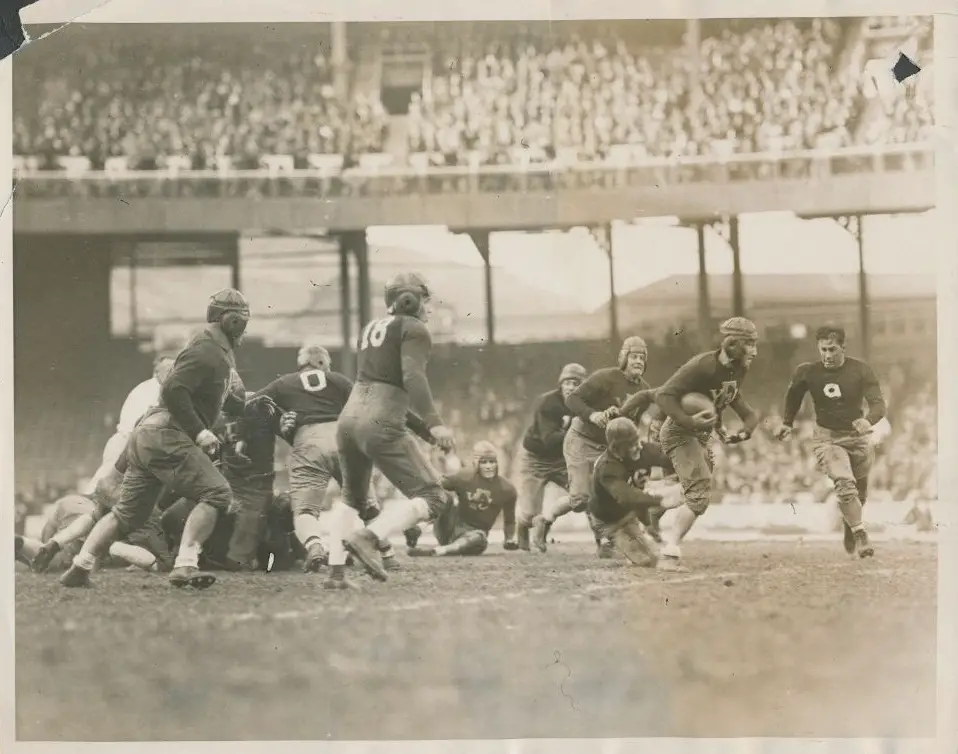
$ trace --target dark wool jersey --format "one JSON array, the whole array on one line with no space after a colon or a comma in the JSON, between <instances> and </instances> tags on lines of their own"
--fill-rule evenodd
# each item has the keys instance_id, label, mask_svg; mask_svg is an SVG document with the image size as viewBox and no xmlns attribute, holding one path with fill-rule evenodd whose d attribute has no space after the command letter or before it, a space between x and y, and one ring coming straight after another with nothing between
<instances>
[{"instance_id":1,"label":"dark wool jersey","mask_svg":"<svg viewBox=\"0 0 958 754\"><path fill-rule=\"evenodd\" d=\"M148 413L156 413L159 409L168 411L172 419L172 424L193 439L203 430L212 428L217 421L227 399L233 380L238 380L232 348L225 336L217 330L208 328L191 339L187 346L178 354L169 375L163 384L159 405Z\"/></svg>"},{"instance_id":2,"label":"dark wool jersey","mask_svg":"<svg viewBox=\"0 0 958 754\"><path fill-rule=\"evenodd\" d=\"M678 400L690 393L700 393L710 397L720 414L732 404L738 395L748 370L738 362L726 366L719 361L719 350L702 353L692 358L676 371L668 381L657 390L658 394L671 397Z\"/></svg>"},{"instance_id":3,"label":"dark wool jersey","mask_svg":"<svg viewBox=\"0 0 958 754\"><path fill-rule=\"evenodd\" d=\"M235 416L224 411L220 424L224 430L227 424L231 425L238 439L245 441L245 455L250 459L250 466L233 467L234 473L245 476L258 476L274 472L274 467L276 437L273 426L264 418L253 416Z\"/></svg>"},{"instance_id":4,"label":"dark wool jersey","mask_svg":"<svg viewBox=\"0 0 958 754\"><path fill-rule=\"evenodd\" d=\"M502 511L504 524L511 525L515 523L515 509L517 497L517 490L512 484L499 475L491 479L483 479L476 468L466 468L455 474L442 479L442 487L456 494L458 501L458 514L460 522L488 534L499 515Z\"/></svg>"},{"instance_id":5,"label":"dark wool jersey","mask_svg":"<svg viewBox=\"0 0 958 754\"><path fill-rule=\"evenodd\" d=\"M347 401L353 386L352 381L344 375L336 372L325 372L319 369L308 368L281 376L259 391L258 395L268 395L284 412L292 411L297 413L297 426L326 423L336 421Z\"/></svg>"},{"instance_id":6,"label":"dark wool jersey","mask_svg":"<svg viewBox=\"0 0 958 754\"><path fill-rule=\"evenodd\" d=\"M622 408L628 400L633 408L629 411L630 417L637 422L644 411L651 405L654 395L648 383L643 378L638 382L631 382L619 368L613 367L596 370L569 396L566 403L576 417L571 424L573 429L594 442L605 445L605 431L590 422L589 417L592 413L604 411L613 406ZM643 395L636 395L644 391Z\"/></svg>"},{"instance_id":7,"label":"dark wool jersey","mask_svg":"<svg viewBox=\"0 0 958 754\"><path fill-rule=\"evenodd\" d=\"M563 441L573 415L562 396L561 390L557 389L539 396L536 402L532 421L523 438L523 446L527 452L543 460L554 461L563 459Z\"/></svg>"},{"instance_id":8,"label":"dark wool jersey","mask_svg":"<svg viewBox=\"0 0 958 754\"><path fill-rule=\"evenodd\" d=\"M595 518L604 523L615 523L631 512L639 512L658 503L661 499L646 493L632 484L632 478L638 471L648 471L659 462L657 456L645 449L653 447L647 445L642 448L639 459L625 461L613 456L607 451L603 452L595 462L593 469L592 484L592 494L589 501L589 511Z\"/></svg>"},{"instance_id":9,"label":"dark wool jersey","mask_svg":"<svg viewBox=\"0 0 958 754\"><path fill-rule=\"evenodd\" d=\"M366 324L359 338L357 384L366 385L381 383L389 385L406 392L414 413L431 428L441 423L433 402L426 374L426 369L432 346L431 336L424 322L414 317L406 315L389 315ZM384 409L388 412L408 408L400 405L395 405L370 407L371 410Z\"/></svg>"},{"instance_id":10,"label":"dark wool jersey","mask_svg":"<svg viewBox=\"0 0 958 754\"><path fill-rule=\"evenodd\" d=\"M838 432L852 433L852 422L863 417L862 403L867 403L868 411L866 418L873 426L885 416L886 406L877 377L871 367L861 360L846 357L842 366L835 369L828 369L820 362L805 363L798 366L787 389L783 419L785 424L791 425L800 409L805 393L811 393L818 426Z\"/></svg>"}]
</instances>

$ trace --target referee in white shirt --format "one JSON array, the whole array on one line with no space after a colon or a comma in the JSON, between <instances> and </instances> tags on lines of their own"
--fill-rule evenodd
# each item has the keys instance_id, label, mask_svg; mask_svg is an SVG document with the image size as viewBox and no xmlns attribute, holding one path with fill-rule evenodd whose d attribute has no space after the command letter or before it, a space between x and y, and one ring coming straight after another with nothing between
<instances>
[{"instance_id":1,"label":"referee in white shirt","mask_svg":"<svg viewBox=\"0 0 958 754\"><path fill-rule=\"evenodd\" d=\"M167 354L156 356L154 361L153 376L134 387L124 401L115 433L107 442L104 449L100 467L88 484L85 494L91 494L100 480L112 472L118 459L123 452L133 429L142 416L159 401L161 385L171 371L175 357Z\"/></svg>"}]
</instances>

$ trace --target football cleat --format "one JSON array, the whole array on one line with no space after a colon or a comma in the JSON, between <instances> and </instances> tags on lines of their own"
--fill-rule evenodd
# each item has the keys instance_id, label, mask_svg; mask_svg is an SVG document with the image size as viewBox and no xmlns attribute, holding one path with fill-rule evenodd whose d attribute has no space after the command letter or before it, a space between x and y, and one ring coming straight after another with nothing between
<instances>
[{"instance_id":1,"label":"football cleat","mask_svg":"<svg viewBox=\"0 0 958 754\"><path fill-rule=\"evenodd\" d=\"M435 548L427 546L423 546L421 547L412 547L407 550L407 554L412 557L430 557L435 555Z\"/></svg>"},{"instance_id":2,"label":"football cleat","mask_svg":"<svg viewBox=\"0 0 958 754\"><path fill-rule=\"evenodd\" d=\"M362 528L349 536L343 543L347 551L361 564L372 578L381 581L386 581L388 577L382 564L382 560L379 550L379 542L377 537L370 529Z\"/></svg>"},{"instance_id":3,"label":"football cleat","mask_svg":"<svg viewBox=\"0 0 958 754\"><path fill-rule=\"evenodd\" d=\"M328 561L328 554L321 543L313 541L308 548L306 556L303 566L303 571L307 573L314 573L319 571Z\"/></svg>"},{"instance_id":4,"label":"football cleat","mask_svg":"<svg viewBox=\"0 0 958 754\"><path fill-rule=\"evenodd\" d=\"M682 573L686 573L690 570L683 565L678 557L663 555L661 555L656 563L656 569L663 572Z\"/></svg>"},{"instance_id":5,"label":"football cleat","mask_svg":"<svg viewBox=\"0 0 958 754\"><path fill-rule=\"evenodd\" d=\"M174 567L169 576L169 582L173 587L182 588L188 587L196 589L205 589L215 584L216 578L213 574L201 572L196 566L181 566L179 567Z\"/></svg>"},{"instance_id":6,"label":"football cleat","mask_svg":"<svg viewBox=\"0 0 958 754\"><path fill-rule=\"evenodd\" d=\"M597 556L601 559L611 559L615 558L615 551L611 542L606 541L597 545Z\"/></svg>"},{"instance_id":7,"label":"football cleat","mask_svg":"<svg viewBox=\"0 0 958 754\"><path fill-rule=\"evenodd\" d=\"M854 534L849 525L843 521L843 545L846 552L851 555L855 553L856 545Z\"/></svg>"},{"instance_id":8,"label":"football cleat","mask_svg":"<svg viewBox=\"0 0 958 754\"><path fill-rule=\"evenodd\" d=\"M874 554L874 549L870 542L867 532L863 529L854 532L854 539L858 554L860 558L872 557Z\"/></svg>"},{"instance_id":9,"label":"football cleat","mask_svg":"<svg viewBox=\"0 0 958 754\"><path fill-rule=\"evenodd\" d=\"M410 548L415 548L422 534L422 529L418 526L414 526L404 531L404 535L407 547Z\"/></svg>"},{"instance_id":10,"label":"football cleat","mask_svg":"<svg viewBox=\"0 0 958 754\"><path fill-rule=\"evenodd\" d=\"M61 548L56 541L52 539L42 545L37 553L34 557L31 563L32 570L37 573L43 573L48 570L53 560L59 552Z\"/></svg>"},{"instance_id":11,"label":"football cleat","mask_svg":"<svg viewBox=\"0 0 958 754\"><path fill-rule=\"evenodd\" d=\"M383 568L387 571L397 571L402 569L402 567L394 553L383 557L382 562Z\"/></svg>"},{"instance_id":12,"label":"football cleat","mask_svg":"<svg viewBox=\"0 0 958 754\"><path fill-rule=\"evenodd\" d=\"M331 573L323 585L324 589L329 590L343 590L348 589L349 584L345 579L344 566L333 566L331 569Z\"/></svg>"},{"instance_id":13,"label":"football cleat","mask_svg":"<svg viewBox=\"0 0 958 754\"><path fill-rule=\"evenodd\" d=\"M62 586L70 588L77 588L90 586L90 571L72 564L69 568L60 578L60 582Z\"/></svg>"},{"instance_id":14,"label":"football cleat","mask_svg":"<svg viewBox=\"0 0 958 754\"><path fill-rule=\"evenodd\" d=\"M533 522L533 543L539 552L544 553L547 551L547 537L552 524L538 515Z\"/></svg>"}]
</instances>

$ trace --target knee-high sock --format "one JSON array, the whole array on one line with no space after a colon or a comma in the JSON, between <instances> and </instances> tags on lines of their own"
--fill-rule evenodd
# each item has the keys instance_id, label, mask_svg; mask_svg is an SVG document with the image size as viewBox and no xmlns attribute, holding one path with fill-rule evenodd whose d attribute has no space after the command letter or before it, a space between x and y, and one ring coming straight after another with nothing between
<instances>
[{"instance_id":1,"label":"knee-high sock","mask_svg":"<svg viewBox=\"0 0 958 754\"><path fill-rule=\"evenodd\" d=\"M212 533L219 515L217 509L204 502L199 502L190 513L186 521L180 546L175 562L174 567L197 567L199 556L202 550L202 546Z\"/></svg>"},{"instance_id":2,"label":"knee-high sock","mask_svg":"<svg viewBox=\"0 0 958 754\"><path fill-rule=\"evenodd\" d=\"M429 506L423 498L414 498L406 500L397 500L385 506L381 514L366 527L381 540L388 540L393 536L429 518Z\"/></svg>"}]
</instances>

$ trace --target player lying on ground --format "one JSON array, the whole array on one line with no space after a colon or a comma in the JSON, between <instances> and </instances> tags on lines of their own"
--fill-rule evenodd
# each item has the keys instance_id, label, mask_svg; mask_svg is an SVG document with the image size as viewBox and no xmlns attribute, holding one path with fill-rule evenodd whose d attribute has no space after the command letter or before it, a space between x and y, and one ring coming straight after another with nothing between
<instances>
[{"instance_id":1,"label":"player lying on ground","mask_svg":"<svg viewBox=\"0 0 958 754\"><path fill-rule=\"evenodd\" d=\"M92 528L94 511L97 505L92 499L78 494L70 494L55 501L51 514L45 522L39 540L23 537L15 537L15 551L19 559L28 564L36 572L67 569L74 556L79 552L86 534L75 536L71 534L57 539L78 520L90 520L89 527L82 527L87 532ZM172 565L172 558L166 542L159 527L159 515L151 518L141 530L124 539L113 542L108 551L109 557L145 570L168 571Z\"/></svg>"},{"instance_id":2,"label":"player lying on ground","mask_svg":"<svg viewBox=\"0 0 958 754\"><path fill-rule=\"evenodd\" d=\"M426 372L432 341L426 324L430 309L430 291L424 279L417 272L395 275L385 286L386 316L369 323L362 331L359 343L357 380L337 424L337 442L343 476L343 498L347 505L360 511L370 483L373 466L377 466L386 478L407 499L395 501L363 529L349 535L344 541L346 548L374 578L384 581L387 577L380 554L380 543L424 521L435 520L449 504L438 473L417 444L407 426L409 410L422 418L436 444L447 453L454 448L453 433L444 426L435 407Z\"/></svg>"},{"instance_id":3,"label":"player lying on ground","mask_svg":"<svg viewBox=\"0 0 958 754\"><path fill-rule=\"evenodd\" d=\"M571 393L583 383L588 375L586 368L573 362L564 366L559 375L559 387L540 396L535 403L532 422L525 432L519 454L518 463L520 470L520 492L517 519L517 537L519 550L530 551L530 531L537 516L542 514L545 489L550 482L569 493L569 479L563 448L564 439L573 419L573 414L566 402ZM559 501L558 508L570 507L568 502Z\"/></svg>"},{"instance_id":4,"label":"player lying on ground","mask_svg":"<svg viewBox=\"0 0 958 754\"><path fill-rule=\"evenodd\" d=\"M517 494L516 488L499 474L498 450L489 441L481 441L474 446L472 464L454 475L442 479L442 487L454 494L454 502L434 521L433 530L439 547L411 546L407 553L412 556L482 555L487 549L489 532L501 513L503 517L504 549L509 550L519 549L515 539L515 514ZM411 538L407 532L407 541Z\"/></svg>"},{"instance_id":5,"label":"player lying on ground","mask_svg":"<svg viewBox=\"0 0 958 754\"><path fill-rule=\"evenodd\" d=\"M681 367L656 393L656 402L665 415L660 434L662 448L671 460L683 489L685 503L678 508L672 530L667 534L658 564L660 569L674 571L686 570L680 563L681 553L680 544L698 518L708 508L712 493L714 460L710 444L713 431L726 443L733 444L749 439L758 424L759 416L746 402L739 392L749 367L757 354L757 327L750 321L741 317L734 317L721 324L722 343L718 350L705 352L694 357ZM721 425L722 412L730 407L743 421L743 429L733 434L728 433ZM683 404L693 393L711 400L707 408L699 404L691 415Z\"/></svg>"},{"instance_id":6,"label":"player lying on ground","mask_svg":"<svg viewBox=\"0 0 958 754\"><path fill-rule=\"evenodd\" d=\"M177 357L171 372L162 387L160 404L146 414L132 434L127 449L128 464L117 501L112 510L97 522L70 568L60 580L65 587L85 586L97 557L108 550L113 541L137 530L146 523L164 486L174 489L177 496L198 501L187 521L170 580L173 586L207 587L215 583L215 575L199 572L198 561L203 544L213 531L218 516L229 509L232 498L229 484L211 460L221 443L212 430L226 401L240 403L233 413L243 412L244 398L229 391L235 375L234 348L240 344L250 317L249 305L238 290L226 289L213 294L207 308L207 328L192 339Z\"/></svg>"},{"instance_id":7,"label":"player lying on ground","mask_svg":"<svg viewBox=\"0 0 958 754\"><path fill-rule=\"evenodd\" d=\"M874 461L874 448L868 439L874 428L885 416L886 406L879 382L872 368L865 362L845 355L846 333L842 327L824 326L815 331L820 361L800 364L796 369L786 392L782 426L775 433L783 441L791 435L793 423L807 392L811 395L816 421L813 439L814 454L819 468L833 481L844 523L844 548L850 555L856 551L862 558L874 555L862 518L862 507L866 501L869 474ZM862 403L867 404L868 414L863 416Z\"/></svg>"},{"instance_id":8,"label":"player lying on ground","mask_svg":"<svg viewBox=\"0 0 958 754\"><path fill-rule=\"evenodd\" d=\"M171 370L174 358L168 355L158 355L154 361L153 374L151 378L140 383L129 393L122 406L115 433L107 442L103 451L101 465L91 480L89 490L80 490L85 493L92 493L100 479L113 473L117 461L124 451L133 429L145 413L159 402L161 386Z\"/></svg>"},{"instance_id":9,"label":"player lying on ground","mask_svg":"<svg viewBox=\"0 0 958 754\"><path fill-rule=\"evenodd\" d=\"M654 393L644 378L649 351L643 338L634 336L625 339L619 353L617 366L598 370L588 377L565 401L574 415L570 428L564 438L563 450L569 477L569 496L559 499L551 510L544 511L535 521L534 545L541 552L546 552L548 532L557 518L572 512L587 512L592 486L591 477L593 463L606 448L604 431L610 419L620 416L626 416L638 423L644 411L653 403ZM593 525L598 556L611 557L611 542L603 542Z\"/></svg>"},{"instance_id":10,"label":"player lying on ground","mask_svg":"<svg viewBox=\"0 0 958 754\"><path fill-rule=\"evenodd\" d=\"M646 493L642 488L653 467L666 467L668 462L659 446L641 443L638 428L628 419L620 417L610 421L605 430L607 449L596 460L593 473L593 487L589 505L589 510L597 530L611 541L615 549L624 555L633 564L646 567L655 565L657 561L656 546L643 530L643 525L649 522L651 509L662 507L663 497Z\"/></svg>"}]
</instances>

